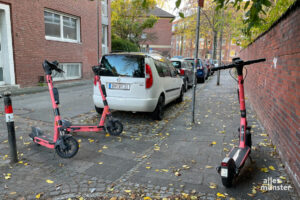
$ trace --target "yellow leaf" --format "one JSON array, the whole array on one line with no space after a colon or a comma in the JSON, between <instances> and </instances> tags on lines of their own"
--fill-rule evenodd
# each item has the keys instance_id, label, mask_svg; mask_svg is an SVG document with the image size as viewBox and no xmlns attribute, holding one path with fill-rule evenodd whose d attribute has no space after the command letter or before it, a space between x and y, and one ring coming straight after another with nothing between
<instances>
[{"instance_id":1,"label":"yellow leaf","mask_svg":"<svg viewBox=\"0 0 300 200\"><path fill-rule=\"evenodd\" d=\"M214 167L207 165L206 164L205 168L209 169Z\"/></svg>"},{"instance_id":2,"label":"yellow leaf","mask_svg":"<svg viewBox=\"0 0 300 200\"><path fill-rule=\"evenodd\" d=\"M193 127L189 127L185 129L190 130L193 129L191 128Z\"/></svg>"},{"instance_id":3,"label":"yellow leaf","mask_svg":"<svg viewBox=\"0 0 300 200\"><path fill-rule=\"evenodd\" d=\"M98 162L99 165L102 165L104 163L102 162Z\"/></svg>"},{"instance_id":4,"label":"yellow leaf","mask_svg":"<svg viewBox=\"0 0 300 200\"><path fill-rule=\"evenodd\" d=\"M207 116L209 115L205 115L205 118L209 117Z\"/></svg>"},{"instance_id":5,"label":"yellow leaf","mask_svg":"<svg viewBox=\"0 0 300 200\"><path fill-rule=\"evenodd\" d=\"M254 194L247 193L248 195L249 196L254 197Z\"/></svg>"},{"instance_id":6,"label":"yellow leaf","mask_svg":"<svg viewBox=\"0 0 300 200\"><path fill-rule=\"evenodd\" d=\"M214 189L218 186L214 183L210 183L210 186L208 186L212 189Z\"/></svg>"},{"instance_id":7,"label":"yellow leaf","mask_svg":"<svg viewBox=\"0 0 300 200\"><path fill-rule=\"evenodd\" d=\"M224 134L225 133L224 129L223 131L220 131L218 132Z\"/></svg>"},{"instance_id":8,"label":"yellow leaf","mask_svg":"<svg viewBox=\"0 0 300 200\"><path fill-rule=\"evenodd\" d=\"M187 199L189 195L185 193L182 193L182 196L186 199Z\"/></svg>"},{"instance_id":9,"label":"yellow leaf","mask_svg":"<svg viewBox=\"0 0 300 200\"><path fill-rule=\"evenodd\" d=\"M111 135L108 133L106 133L105 137L109 137Z\"/></svg>"},{"instance_id":10,"label":"yellow leaf","mask_svg":"<svg viewBox=\"0 0 300 200\"><path fill-rule=\"evenodd\" d=\"M286 180L286 177L282 176L278 177L283 180Z\"/></svg>"},{"instance_id":11,"label":"yellow leaf","mask_svg":"<svg viewBox=\"0 0 300 200\"><path fill-rule=\"evenodd\" d=\"M20 164L21 164L24 162L22 161L17 162Z\"/></svg>"},{"instance_id":12,"label":"yellow leaf","mask_svg":"<svg viewBox=\"0 0 300 200\"><path fill-rule=\"evenodd\" d=\"M159 172L159 169L155 169L156 172Z\"/></svg>"},{"instance_id":13,"label":"yellow leaf","mask_svg":"<svg viewBox=\"0 0 300 200\"><path fill-rule=\"evenodd\" d=\"M12 195L16 194L16 192L10 192L10 195Z\"/></svg>"},{"instance_id":14,"label":"yellow leaf","mask_svg":"<svg viewBox=\"0 0 300 200\"><path fill-rule=\"evenodd\" d=\"M103 147L103 149L107 149L108 148L105 144Z\"/></svg>"},{"instance_id":15,"label":"yellow leaf","mask_svg":"<svg viewBox=\"0 0 300 200\"><path fill-rule=\"evenodd\" d=\"M102 151L103 150L99 150L97 151L101 153Z\"/></svg>"},{"instance_id":16,"label":"yellow leaf","mask_svg":"<svg viewBox=\"0 0 300 200\"><path fill-rule=\"evenodd\" d=\"M12 178L10 176L6 176L4 177L6 180Z\"/></svg>"},{"instance_id":17,"label":"yellow leaf","mask_svg":"<svg viewBox=\"0 0 300 200\"><path fill-rule=\"evenodd\" d=\"M222 197L225 198L225 195L221 193L218 192L217 195L218 197Z\"/></svg>"},{"instance_id":18,"label":"yellow leaf","mask_svg":"<svg viewBox=\"0 0 300 200\"><path fill-rule=\"evenodd\" d=\"M170 170L166 169L162 169L163 172L168 172Z\"/></svg>"},{"instance_id":19,"label":"yellow leaf","mask_svg":"<svg viewBox=\"0 0 300 200\"><path fill-rule=\"evenodd\" d=\"M233 197L230 197L229 200L237 200Z\"/></svg>"},{"instance_id":20,"label":"yellow leaf","mask_svg":"<svg viewBox=\"0 0 300 200\"><path fill-rule=\"evenodd\" d=\"M197 196L191 196L191 198L190 196L191 200L197 200L198 199Z\"/></svg>"},{"instance_id":21,"label":"yellow leaf","mask_svg":"<svg viewBox=\"0 0 300 200\"><path fill-rule=\"evenodd\" d=\"M273 171L276 169L272 166L269 166L269 169Z\"/></svg>"},{"instance_id":22,"label":"yellow leaf","mask_svg":"<svg viewBox=\"0 0 300 200\"><path fill-rule=\"evenodd\" d=\"M123 190L127 193L131 193L131 190Z\"/></svg>"},{"instance_id":23,"label":"yellow leaf","mask_svg":"<svg viewBox=\"0 0 300 200\"><path fill-rule=\"evenodd\" d=\"M252 194L256 194L256 191L255 187L253 187L252 192Z\"/></svg>"},{"instance_id":24,"label":"yellow leaf","mask_svg":"<svg viewBox=\"0 0 300 200\"><path fill-rule=\"evenodd\" d=\"M266 173L269 172L268 168L261 168L261 171Z\"/></svg>"},{"instance_id":25,"label":"yellow leaf","mask_svg":"<svg viewBox=\"0 0 300 200\"><path fill-rule=\"evenodd\" d=\"M230 149L224 148L223 151L228 152L229 150Z\"/></svg>"},{"instance_id":26,"label":"yellow leaf","mask_svg":"<svg viewBox=\"0 0 300 200\"><path fill-rule=\"evenodd\" d=\"M175 176L180 176L181 174L179 172L175 172Z\"/></svg>"},{"instance_id":27,"label":"yellow leaf","mask_svg":"<svg viewBox=\"0 0 300 200\"><path fill-rule=\"evenodd\" d=\"M266 137L267 137L267 134L260 134L261 136Z\"/></svg>"},{"instance_id":28,"label":"yellow leaf","mask_svg":"<svg viewBox=\"0 0 300 200\"><path fill-rule=\"evenodd\" d=\"M216 141L212 141L211 145L215 145L216 143Z\"/></svg>"},{"instance_id":29,"label":"yellow leaf","mask_svg":"<svg viewBox=\"0 0 300 200\"><path fill-rule=\"evenodd\" d=\"M54 181L47 179L46 182L50 184L54 183Z\"/></svg>"},{"instance_id":30,"label":"yellow leaf","mask_svg":"<svg viewBox=\"0 0 300 200\"><path fill-rule=\"evenodd\" d=\"M79 142L77 143L81 143L82 140L80 139L76 140Z\"/></svg>"},{"instance_id":31,"label":"yellow leaf","mask_svg":"<svg viewBox=\"0 0 300 200\"><path fill-rule=\"evenodd\" d=\"M90 143L94 142L94 140L92 139L88 139Z\"/></svg>"},{"instance_id":32,"label":"yellow leaf","mask_svg":"<svg viewBox=\"0 0 300 200\"><path fill-rule=\"evenodd\" d=\"M155 151L159 151L160 149L160 147L159 146L155 146L154 149Z\"/></svg>"},{"instance_id":33,"label":"yellow leaf","mask_svg":"<svg viewBox=\"0 0 300 200\"><path fill-rule=\"evenodd\" d=\"M151 169L151 166L146 166L146 169Z\"/></svg>"},{"instance_id":34,"label":"yellow leaf","mask_svg":"<svg viewBox=\"0 0 300 200\"><path fill-rule=\"evenodd\" d=\"M187 165L185 165L181 166L185 169L189 169L191 167Z\"/></svg>"},{"instance_id":35,"label":"yellow leaf","mask_svg":"<svg viewBox=\"0 0 300 200\"><path fill-rule=\"evenodd\" d=\"M144 197L144 200L152 200L152 198L151 198L147 196L148 197Z\"/></svg>"},{"instance_id":36,"label":"yellow leaf","mask_svg":"<svg viewBox=\"0 0 300 200\"><path fill-rule=\"evenodd\" d=\"M29 165L27 164L29 163L24 163L25 166Z\"/></svg>"},{"instance_id":37,"label":"yellow leaf","mask_svg":"<svg viewBox=\"0 0 300 200\"><path fill-rule=\"evenodd\" d=\"M41 195L41 193L40 193L36 195L36 199L40 199Z\"/></svg>"},{"instance_id":38,"label":"yellow leaf","mask_svg":"<svg viewBox=\"0 0 300 200\"><path fill-rule=\"evenodd\" d=\"M84 198L83 197L79 197L79 200L84 200Z\"/></svg>"}]
</instances>

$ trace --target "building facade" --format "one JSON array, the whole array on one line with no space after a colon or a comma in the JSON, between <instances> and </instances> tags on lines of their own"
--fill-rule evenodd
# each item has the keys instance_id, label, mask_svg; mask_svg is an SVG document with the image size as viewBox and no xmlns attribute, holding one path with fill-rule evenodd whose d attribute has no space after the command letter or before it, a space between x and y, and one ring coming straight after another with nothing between
<instances>
[{"instance_id":1,"label":"building facade","mask_svg":"<svg viewBox=\"0 0 300 200\"><path fill-rule=\"evenodd\" d=\"M157 17L158 17L158 21L155 24L153 28L146 30L142 37L146 38L145 39L145 43L144 41L141 45L143 51L157 52L163 55L163 56L170 57L172 46L171 48L172 28L172 22L170 22L175 16L157 7L150 11L149 15L153 15Z\"/></svg>"},{"instance_id":2,"label":"building facade","mask_svg":"<svg viewBox=\"0 0 300 200\"><path fill-rule=\"evenodd\" d=\"M46 59L51 61L58 60L65 73L54 76L54 81L88 78L92 77L92 73L91 66L96 65L102 53L107 53L110 49L110 0L86 1L63 0L65 1L56 0L46 1L26 0L22 1L14 0L0 0L0 82L0 86L17 85L21 87L34 86L43 80L44 72L42 68L42 62Z\"/></svg>"}]
</instances>

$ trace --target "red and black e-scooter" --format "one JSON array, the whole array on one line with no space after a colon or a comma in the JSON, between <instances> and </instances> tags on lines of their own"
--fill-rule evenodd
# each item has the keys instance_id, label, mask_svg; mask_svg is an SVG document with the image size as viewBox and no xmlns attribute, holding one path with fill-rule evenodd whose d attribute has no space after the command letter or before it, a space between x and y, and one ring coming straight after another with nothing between
<instances>
[{"instance_id":1,"label":"red and black e-scooter","mask_svg":"<svg viewBox=\"0 0 300 200\"><path fill-rule=\"evenodd\" d=\"M239 58L235 58L232 60L232 64L222 66L213 68L212 71L222 70L223 69L236 68L237 73L238 77L238 95L240 107L241 116L240 121L240 127L238 128L239 136L239 147L234 147L226 157L222 160L221 165L216 169L221 176L223 185L226 187L231 187L233 183L234 178L238 176L240 171L246 162L247 158L250 158L251 148L252 143L251 138L251 127L247 125L246 112L244 90L244 83L243 70L244 66L265 61L267 59L250 60L245 62Z\"/></svg>"},{"instance_id":2,"label":"red and black e-scooter","mask_svg":"<svg viewBox=\"0 0 300 200\"><path fill-rule=\"evenodd\" d=\"M92 68L95 75L94 79L98 85L102 98L104 105L104 109L99 124L91 126L87 125L72 125L72 123L66 120L62 120L60 114L58 106L59 104L59 96L58 89L53 87L53 83L51 74L53 70L59 73L64 71L57 67L59 63L57 61L51 62L45 60L43 64L43 68L45 72L49 91L53 109L55 117L54 124L54 135L53 140L46 137L40 129L36 127L32 127L32 132L29 136L33 139L34 142L40 145L44 146L48 148L55 149L58 155L63 158L70 158L76 155L78 151L79 147L77 140L73 138L70 133L75 132L98 132L106 130L112 135L119 135L123 132L123 127L122 123L118 120L113 118L108 106L106 99L106 95L105 88L101 84L100 75L99 77L100 70L100 66L95 66Z\"/></svg>"}]
</instances>

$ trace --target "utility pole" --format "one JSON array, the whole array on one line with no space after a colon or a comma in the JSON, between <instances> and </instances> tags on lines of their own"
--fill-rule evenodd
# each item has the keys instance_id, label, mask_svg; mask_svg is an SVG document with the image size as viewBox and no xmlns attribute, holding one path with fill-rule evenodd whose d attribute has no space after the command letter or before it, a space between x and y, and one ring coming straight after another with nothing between
<instances>
[{"instance_id":1,"label":"utility pole","mask_svg":"<svg viewBox=\"0 0 300 200\"><path fill-rule=\"evenodd\" d=\"M196 73L198 58L199 39L200 25L200 17L201 7L203 7L204 1L205 0L198 0L197 20L196 37L196 41L195 54L194 58L193 75L193 90L192 107L192 123L195 123L195 105L196 87Z\"/></svg>"},{"instance_id":2,"label":"utility pole","mask_svg":"<svg viewBox=\"0 0 300 200\"><path fill-rule=\"evenodd\" d=\"M224 16L224 11L222 8L222 22L220 34L219 46L220 44L219 51L219 62L218 60L219 65L217 66L221 66L222 56L222 41L223 33L224 19L223 20ZM218 70L217 75L217 85L220 85L220 70Z\"/></svg>"}]
</instances>

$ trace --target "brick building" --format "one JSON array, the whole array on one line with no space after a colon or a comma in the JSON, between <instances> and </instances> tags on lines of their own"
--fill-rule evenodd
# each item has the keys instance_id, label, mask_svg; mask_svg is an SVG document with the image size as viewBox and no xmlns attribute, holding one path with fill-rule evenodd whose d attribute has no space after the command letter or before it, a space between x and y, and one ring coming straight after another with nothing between
<instances>
[{"instance_id":1,"label":"brick building","mask_svg":"<svg viewBox=\"0 0 300 200\"><path fill-rule=\"evenodd\" d=\"M171 47L172 27L172 23L170 22L175 16L157 7L154 8L154 9L150 11L149 15L153 15L157 17L158 17L158 21L156 23L153 28L146 30L143 37L147 38L147 40L140 46L142 46L144 51L156 51L160 53L165 56L170 56L171 52Z\"/></svg>"},{"instance_id":2,"label":"brick building","mask_svg":"<svg viewBox=\"0 0 300 200\"><path fill-rule=\"evenodd\" d=\"M20 0L0 0L0 42L1 46L0 57L0 85L17 85L21 87L32 86L37 85L39 81L44 74L42 67L42 63L44 59L53 60L58 60L65 72L64 74L55 76L54 80L66 80L86 78L91 78L91 66L97 64L98 60L102 53L108 52L110 48L110 0L101 0L95 1L53 0L49 1L43 0L38 1L34 0L18 1Z\"/></svg>"},{"instance_id":3,"label":"brick building","mask_svg":"<svg viewBox=\"0 0 300 200\"><path fill-rule=\"evenodd\" d=\"M300 0L297 0L267 31L259 36L256 40L240 53L242 59L246 60L250 59L267 58L266 62L254 65L248 68L248 76L245 82L246 94L255 110L266 131L270 136L283 162L285 169L291 176L297 190L300 194L300 22Z\"/></svg>"},{"instance_id":4,"label":"brick building","mask_svg":"<svg viewBox=\"0 0 300 200\"><path fill-rule=\"evenodd\" d=\"M181 31L186 29L184 19L180 19L173 22L172 29L172 47L171 56L194 57L195 47L195 37L191 37L190 35L187 35ZM236 45L234 41L229 35L227 36L223 35L222 48L222 62L231 62L232 58L237 56L241 48L240 46ZM209 35L209 36L203 39L200 34L199 42L199 46L198 57L201 58L212 58L213 46L213 35ZM218 45L217 50L216 58L218 59L219 55L219 47ZM219 37L217 43L219 43ZM200 28L201 30L201 25Z\"/></svg>"}]
</instances>

